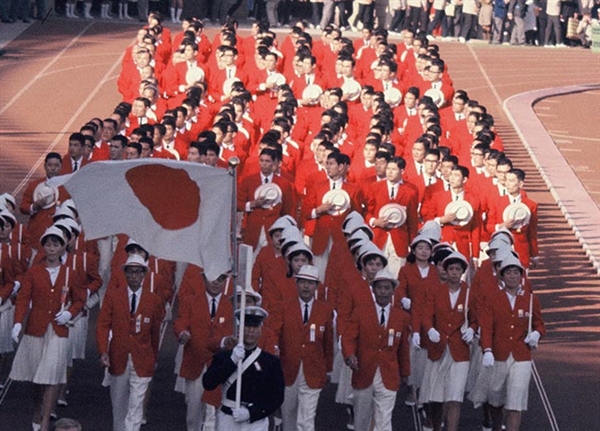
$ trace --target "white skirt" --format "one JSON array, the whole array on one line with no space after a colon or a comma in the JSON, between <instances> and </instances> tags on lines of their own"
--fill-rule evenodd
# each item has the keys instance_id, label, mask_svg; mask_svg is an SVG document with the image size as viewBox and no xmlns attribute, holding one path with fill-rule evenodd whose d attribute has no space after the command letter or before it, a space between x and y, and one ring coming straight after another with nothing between
<instances>
[{"instance_id":1,"label":"white skirt","mask_svg":"<svg viewBox=\"0 0 600 431\"><path fill-rule=\"evenodd\" d=\"M11 379L17 381L29 381L38 384L53 385L66 383L68 358L69 354L69 345L68 338L59 337L54 331L50 323L43 337L37 337L24 335L17 350L10 375Z\"/></svg>"},{"instance_id":2,"label":"white skirt","mask_svg":"<svg viewBox=\"0 0 600 431\"><path fill-rule=\"evenodd\" d=\"M464 391L468 374L469 366L469 361L455 362L447 346L443 355L439 360L435 361L427 359L425 367L424 376L419 399L419 403L438 402L446 402L451 401L462 402L464 397Z\"/></svg>"},{"instance_id":3,"label":"white skirt","mask_svg":"<svg viewBox=\"0 0 600 431\"><path fill-rule=\"evenodd\" d=\"M0 313L0 354L9 353L14 351L12 336L12 330L14 318L14 313L15 309L14 305Z\"/></svg>"},{"instance_id":4,"label":"white skirt","mask_svg":"<svg viewBox=\"0 0 600 431\"><path fill-rule=\"evenodd\" d=\"M410 357L411 373L408 379L408 384L416 388L421 388L423 380L424 377L425 365L427 361L427 352L426 348L416 349L412 347L412 342L411 340ZM412 335L411 338L412 341Z\"/></svg>"}]
</instances>

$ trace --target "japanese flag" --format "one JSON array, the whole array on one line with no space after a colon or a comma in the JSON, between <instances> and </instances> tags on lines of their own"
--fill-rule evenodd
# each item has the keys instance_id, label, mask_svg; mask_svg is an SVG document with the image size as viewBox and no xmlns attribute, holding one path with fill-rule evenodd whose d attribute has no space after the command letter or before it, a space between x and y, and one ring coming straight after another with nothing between
<instances>
[{"instance_id":1,"label":"japanese flag","mask_svg":"<svg viewBox=\"0 0 600 431\"><path fill-rule=\"evenodd\" d=\"M96 239L120 233L129 235L155 256L169 260L187 262L203 267L209 280L216 279L220 275L231 270L231 251L230 247L232 178L226 170L205 166L195 163L158 159L138 159L136 160L95 162L85 166L68 178L64 184L76 204L87 239Z\"/></svg>"}]
</instances>

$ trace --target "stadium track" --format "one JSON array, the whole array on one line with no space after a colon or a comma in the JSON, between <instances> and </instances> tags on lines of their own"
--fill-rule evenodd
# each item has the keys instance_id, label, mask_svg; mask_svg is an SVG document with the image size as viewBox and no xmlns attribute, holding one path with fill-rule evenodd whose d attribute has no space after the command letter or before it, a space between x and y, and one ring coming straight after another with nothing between
<instances>
[{"instance_id":1,"label":"stadium track","mask_svg":"<svg viewBox=\"0 0 600 431\"><path fill-rule=\"evenodd\" d=\"M540 297L549 333L533 356L559 427L565 431L600 430L599 371L600 331L598 327L600 282L503 110L503 101L514 95L539 89L597 82L600 75L600 57L582 49L544 49L440 42L442 56L447 63L456 89L463 88L495 116L497 129L515 165L527 171L526 189L530 197L539 203L541 267L531 272L534 287ZM120 100L116 87L122 53L135 36L138 23L51 19L42 24L37 21L4 47L6 54L0 59L0 192L14 192L19 200L27 180L42 175L40 160L47 151L66 152L66 136L94 116L106 117ZM87 431L109 431L111 422L109 391L100 386L102 375L91 333L88 339L88 359L76 364L68 407L58 409L58 415L79 418ZM176 344L169 327L161 353L145 431L185 430L185 408L183 396L172 391L174 380L172 370ZM12 386L0 410L0 430L20 431L29 429L32 406L28 384L19 383ZM332 431L345 429L344 409L333 402L335 388L331 387L323 392L317 418L317 430ZM522 431L547 431L552 429L539 394L532 382L530 393L530 409L523 417ZM569 130L574 124L563 120L559 129L543 119L546 126L573 136L588 136L580 130L597 128L600 106L593 104L584 109L593 119L577 123L578 130ZM401 403L405 392L401 391L394 417L394 430L413 430L411 410ZM480 414L466 401L461 420L461 430L478 430ZM556 98L567 113L581 108L582 97L573 96ZM587 159L590 169L598 170L600 160ZM207 30L211 38L217 30L212 28Z\"/></svg>"}]
</instances>

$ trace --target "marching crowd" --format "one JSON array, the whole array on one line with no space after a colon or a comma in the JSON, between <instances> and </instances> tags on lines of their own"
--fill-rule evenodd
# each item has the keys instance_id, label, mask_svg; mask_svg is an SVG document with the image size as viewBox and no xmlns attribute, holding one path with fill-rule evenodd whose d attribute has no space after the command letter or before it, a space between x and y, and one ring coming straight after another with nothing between
<instances>
[{"instance_id":1,"label":"marching crowd","mask_svg":"<svg viewBox=\"0 0 600 431\"><path fill-rule=\"evenodd\" d=\"M72 360L84 358L89 309L101 304L95 332L97 348L112 402L114 431L141 429L165 322L171 321L180 346L176 361L177 391L185 393L187 430L267 430L270 419L284 430L313 430L320 391L331 382L337 383L336 402L347 405L349 430L389 430L400 384L410 386L406 403L419 409L426 429L459 430L461 405L466 393L476 407L483 406L482 429L518 430L527 404L532 351L545 333L539 302L526 275L538 262L537 205L524 190L525 175L506 155L492 115L464 91L456 90L438 46L408 30L399 44L389 42L387 31L364 28L359 39L350 40L334 25L325 26L319 40L313 40L300 21L280 43L265 23L253 23L251 36L240 38L234 21L228 22L211 42L203 32L202 21L184 18L181 32L172 36L159 14L153 12L124 57L117 85L123 100L107 118L93 118L69 137L67 154L47 153L44 165L46 177L30 182L19 205L9 193L0 194L0 351L3 367L18 342L9 379L35 382L33 429L47 431L57 405L66 405ZM253 249L252 287L232 286L230 273L209 281L200 267L151 257L144 245L122 234L86 242L76 206L64 188L49 185L47 179L76 172L91 163L146 157L186 161L225 170L231 157L239 158L237 197L239 239ZM243 340L234 335L234 310L246 298ZM236 403L237 363L242 367L241 405ZM30 217L26 226L17 221L16 212Z\"/></svg>"}]
</instances>

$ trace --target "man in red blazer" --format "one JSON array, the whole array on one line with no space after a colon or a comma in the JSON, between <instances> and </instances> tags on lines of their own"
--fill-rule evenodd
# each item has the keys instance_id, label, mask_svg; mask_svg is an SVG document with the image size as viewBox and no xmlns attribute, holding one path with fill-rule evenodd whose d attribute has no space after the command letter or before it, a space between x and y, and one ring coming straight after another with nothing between
<instances>
[{"instance_id":1,"label":"man in red blazer","mask_svg":"<svg viewBox=\"0 0 600 431\"><path fill-rule=\"evenodd\" d=\"M438 192L431 196L421 207L421 214L423 221L436 220L442 227L442 241L448 242L456 244L456 249L463 255L469 259L472 257L474 261L478 259L480 247L480 200L476 193L464 188L469 176L469 170L463 166L454 166L450 172L449 178L450 190ZM453 223L456 219L456 214L445 214L445 208L451 201L466 200L471 206L473 210L473 215L470 221L463 225Z\"/></svg>"},{"instance_id":2,"label":"man in red blazer","mask_svg":"<svg viewBox=\"0 0 600 431\"><path fill-rule=\"evenodd\" d=\"M375 423L375 429L391 429L392 414L401 379L410 375L410 359L408 342L410 317L406 312L393 306L391 302L394 291L398 284L396 277L389 270L383 269L377 273L372 282L372 286L375 303L362 306L356 310L346 329L342 338L342 350L346 363L353 371L352 378L354 414L355 420L354 425L356 431L367 431L371 429L371 422Z\"/></svg>"},{"instance_id":3,"label":"man in red blazer","mask_svg":"<svg viewBox=\"0 0 600 431\"><path fill-rule=\"evenodd\" d=\"M34 180L29 183L23 195L20 206L20 212L24 215L29 215L29 222L27 228L29 239L29 243L34 250L38 250L40 246L39 240L44 232L52 223L52 216L55 211L55 206L68 198L68 194L64 188L60 186L57 200L55 194L37 199L34 196L34 191L38 185L60 174L62 163L62 159L59 153L51 152L46 155L44 164L45 176L44 178Z\"/></svg>"},{"instance_id":4,"label":"man in red blazer","mask_svg":"<svg viewBox=\"0 0 600 431\"><path fill-rule=\"evenodd\" d=\"M347 155L337 152L333 152L328 155L326 162L327 179L310 185L307 189L306 196L302 205L302 215L305 220L316 220L315 228L312 238L312 250L315 256L315 264L319 269L323 280L330 253L338 247L346 247L345 240L342 230L342 224L347 214L355 210L360 211L360 194L359 187L354 184L345 181L345 175L351 162ZM333 212L334 206L331 202L322 203L326 193L336 189L346 190L350 198L350 205L342 212Z\"/></svg>"},{"instance_id":5,"label":"man in red blazer","mask_svg":"<svg viewBox=\"0 0 600 431\"><path fill-rule=\"evenodd\" d=\"M237 202L237 209L245 215L244 225L246 229L244 233L244 243L252 246L254 250L258 250L267 243L266 231L280 216L295 214L294 192L291 184L285 179L275 174L280 160L276 150L267 147L261 151L259 159L260 173L249 176L243 179L238 189ZM269 182L278 186L281 191L281 201L275 205L264 197L255 198L255 192L258 187Z\"/></svg>"},{"instance_id":6,"label":"man in red blazer","mask_svg":"<svg viewBox=\"0 0 600 431\"><path fill-rule=\"evenodd\" d=\"M90 161L84 156L85 137L80 133L74 133L69 136L68 153L63 156L62 161L62 165L60 173L61 175L73 173Z\"/></svg>"},{"instance_id":7,"label":"man in red blazer","mask_svg":"<svg viewBox=\"0 0 600 431\"><path fill-rule=\"evenodd\" d=\"M397 274L406 261L410 243L417 233L418 225L418 192L416 187L410 183L403 182L402 178L406 162L402 157L393 157L388 163L386 169L386 176L387 180L373 183L368 188L368 208L367 219L374 232L373 242L386 254L388 261L388 270L394 274ZM379 216L381 208L390 203L398 204L405 208L406 214L406 220L400 227Z\"/></svg>"},{"instance_id":8,"label":"man in red blazer","mask_svg":"<svg viewBox=\"0 0 600 431\"><path fill-rule=\"evenodd\" d=\"M159 348L160 328L164 315L164 308L160 297L150 292L142 290L142 283L148 272L148 266L140 255L131 255L123 267L127 281L127 288L107 292L98 318L96 334L98 351L100 355L101 364L108 369L113 415L113 429L118 430L128 429L139 430L143 414L143 401L148 387L153 376ZM112 339L108 338L112 332Z\"/></svg>"},{"instance_id":9,"label":"man in red blazer","mask_svg":"<svg viewBox=\"0 0 600 431\"><path fill-rule=\"evenodd\" d=\"M333 367L333 308L325 302L314 299L319 281L319 273L316 267L305 264L295 276L298 292L298 297L285 302L275 309L268 323L279 337L280 355L286 388L282 409L283 431L294 431L298 429L313 429L320 392L328 382L327 373L331 372Z\"/></svg>"},{"instance_id":10,"label":"man in red blazer","mask_svg":"<svg viewBox=\"0 0 600 431\"><path fill-rule=\"evenodd\" d=\"M507 194L503 196L497 196L490 203L490 210L488 214L488 229L492 232L499 228L505 227L512 233L514 241L514 248L517 253L522 264L526 270L530 265L535 268L538 262L539 256L537 237L537 232L538 214L537 203L530 199L526 195L522 190L525 178L525 172L520 169L513 168L506 175L505 185ZM503 221L503 212L508 205L519 202L524 204L529 208L531 215L530 221L527 225L521 226L514 220Z\"/></svg>"},{"instance_id":11,"label":"man in red blazer","mask_svg":"<svg viewBox=\"0 0 600 431\"><path fill-rule=\"evenodd\" d=\"M187 431L196 431L203 428L204 421L204 410L201 402L204 392L202 377L209 365L213 355L219 351L221 346L220 339L213 337L214 333L231 333L233 329L233 309L230 301L224 297L223 292L225 285L224 280L207 281L205 275L198 272L189 273L189 277L202 277L205 288L204 294L201 293L181 302L178 315L174 323L174 332L180 344L184 345L183 357L179 374L185 381L185 393L187 408Z\"/></svg>"}]
</instances>

